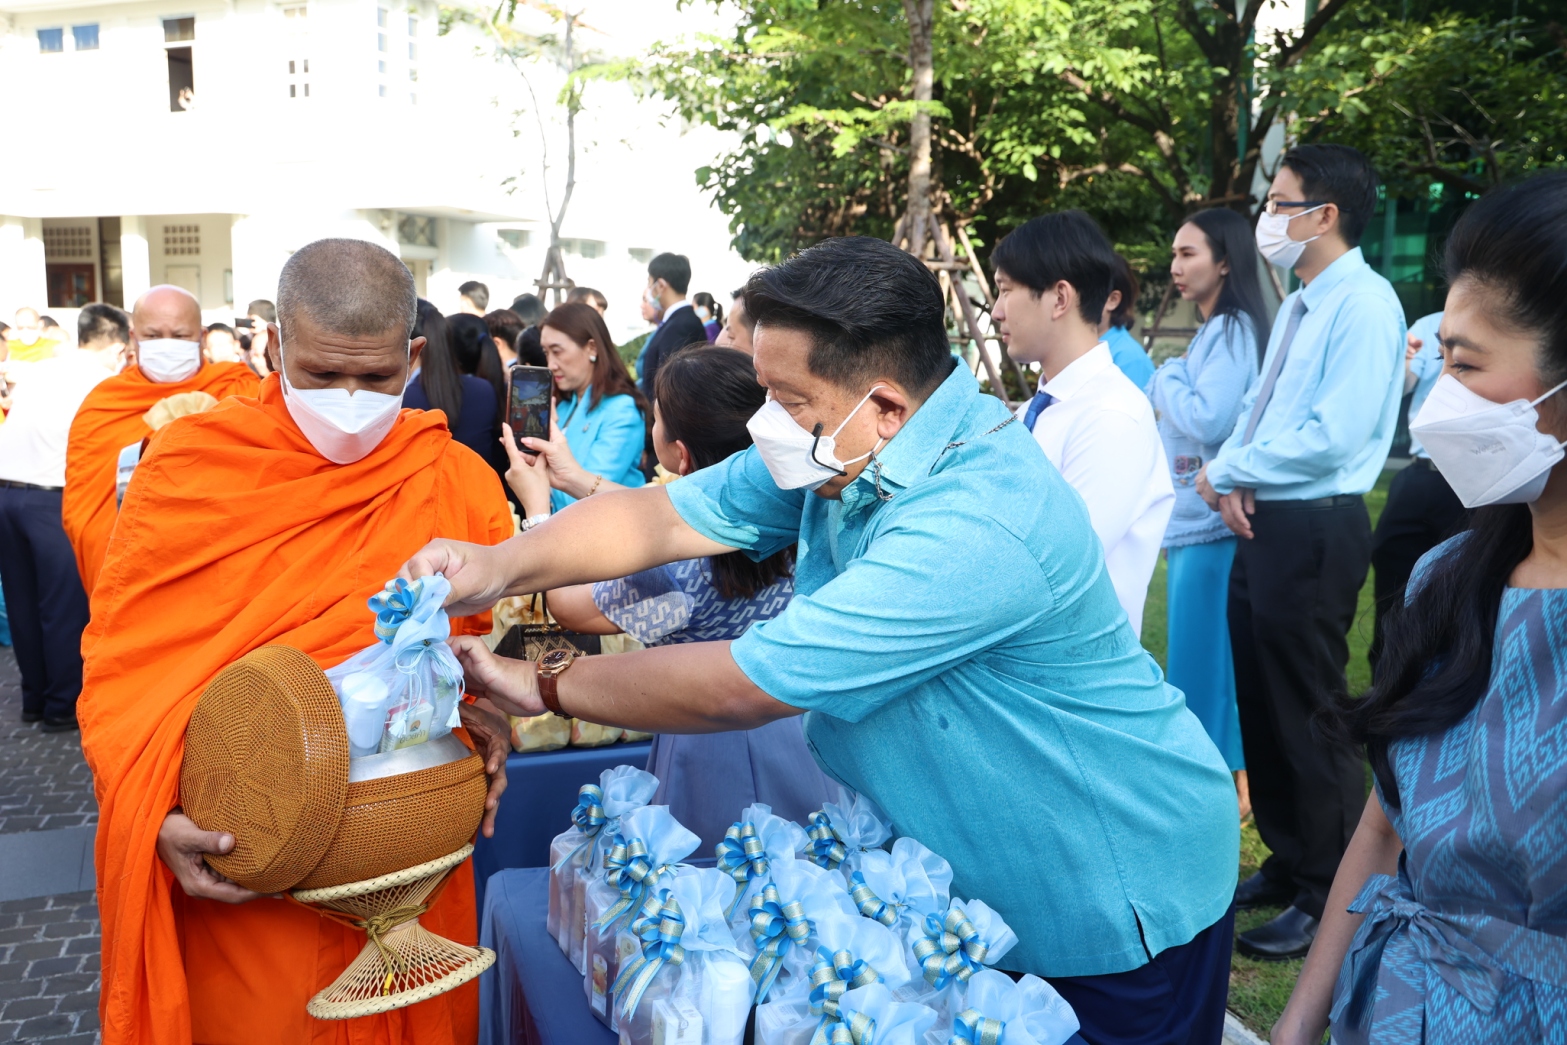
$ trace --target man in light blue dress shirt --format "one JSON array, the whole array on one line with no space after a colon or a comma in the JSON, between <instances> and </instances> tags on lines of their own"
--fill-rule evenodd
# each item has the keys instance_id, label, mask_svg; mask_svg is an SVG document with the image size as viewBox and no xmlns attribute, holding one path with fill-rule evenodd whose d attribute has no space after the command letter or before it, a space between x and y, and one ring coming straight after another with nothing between
<instances>
[{"instance_id":1,"label":"man in light blue dress shirt","mask_svg":"<svg viewBox=\"0 0 1567 1045\"><path fill-rule=\"evenodd\" d=\"M1416 563L1425 553L1458 531L1467 521L1468 511L1434 465L1417 438L1410 435L1410 463L1394 477L1373 538L1371 559L1374 570L1375 610L1374 633L1368 657L1374 674L1380 657L1385 619L1390 608L1403 605L1407 583ZM1409 328L1407 340L1405 391L1411 396L1407 417L1413 423L1443 370L1443 358L1437 335L1443 313L1439 311L1416 320Z\"/></svg>"},{"instance_id":2,"label":"man in light blue dress shirt","mask_svg":"<svg viewBox=\"0 0 1567 1045\"><path fill-rule=\"evenodd\" d=\"M1241 539L1232 568L1228 611L1243 743L1256 822L1273 855L1236 891L1239 906L1288 905L1280 915L1237 939L1241 952L1270 959L1304 956L1314 937L1334 875L1364 806L1364 772L1358 752L1320 739L1311 722L1319 709L1346 695L1347 637L1370 562L1371 526L1362 495L1374 487L1389 452L1403 390L1402 367L1405 332L1402 308L1390 284L1367 265L1357 244L1376 204L1377 177L1363 154L1344 145L1306 145L1286 152L1257 227L1259 249L1273 263L1291 265L1304 286L1283 300L1258 380L1245 397L1235 431L1199 476L1198 490Z\"/></svg>"},{"instance_id":3,"label":"man in light blue dress shirt","mask_svg":"<svg viewBox=\"0 0 1567 1045\"><path fill-rule=\"evenodd\" d=\"M947 348L940 285L923 264L884 241L850 237L828 241L751 278L745 301L755 320L755 368L771 399L750 423L755 446L671 485L597 495L494 549L437 540L408 563L406 574L441 572L453 583L455 605L490 604L500 594L625 575L663 563L742 549L757 559L796 544L795 597L786 609L732 641L696 642L556 665L498 661L482 645L453 640L473 691L520 715L554 709L595 721L667 733L741 729L804 712L806 737L822 768L884 809L898 834L922 841L954 867L953 896L981 899L999 911L1021 940L1000 965L1047 977L1075 1008L1089 1041L1218 1041L1227 990L1238 830L1235 794L1225 764L1200 724L1139 644L1118 601L1083 502L996 398L984 394Z\"/></svg>"}]
</instances>

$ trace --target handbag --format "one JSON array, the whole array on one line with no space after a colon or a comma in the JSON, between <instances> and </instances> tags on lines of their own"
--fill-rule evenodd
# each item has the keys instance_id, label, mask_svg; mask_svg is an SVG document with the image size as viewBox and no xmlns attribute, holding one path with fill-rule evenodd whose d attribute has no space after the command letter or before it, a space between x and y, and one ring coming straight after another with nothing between
<instances>
[{"instance_id":1,"label":"handbag","mask_svg":"<svg viewBox=\"0 0 1567 1045\"><path fill-rule=\"evenodd\" d=\"M600 653L599 636L578 634L565 629L550 616L545 593L538 593L533 596L529 609L530 622L514 625L494 648L496 655L513 659L536 661L551 650L575 650L581 655L596 655Z\"/></svg>"}]
</instances>

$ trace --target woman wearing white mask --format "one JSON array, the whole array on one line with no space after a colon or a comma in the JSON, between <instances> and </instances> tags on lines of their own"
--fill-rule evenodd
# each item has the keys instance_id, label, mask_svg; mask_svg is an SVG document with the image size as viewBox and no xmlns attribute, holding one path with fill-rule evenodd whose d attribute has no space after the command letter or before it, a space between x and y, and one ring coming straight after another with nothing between
<instances>
[{"instance_id":1,"label":"woman wearing white mask","mask_svg":"<svg viewBox=\"0 0 1567 1045\"><path fill-rule=\"evenodd\" d=\"M1567 672L1561 665L1567 607L1567 468L1562 465L1567 409L1559 393L1567 382L1567 172L1553 172L1483 198L1460 221L1446 248L1450 292L1440 334L1447 369L1412 427L1465 505L1476 509L1470 530L1431 550L1417 566L1403 612L1389 622L1377 683L1367 698L1342 706L1337 725L1349 740L1365 744L1378 782L1335 880L1324 920L1290 1003L1273 1034L1274 1043L1316 1043L1329 1025L1340 1044L1530 1043L1554 1040L1567 1016L1567 843L1560 828L1567 797Z\"/></svg>"}]
</instances>

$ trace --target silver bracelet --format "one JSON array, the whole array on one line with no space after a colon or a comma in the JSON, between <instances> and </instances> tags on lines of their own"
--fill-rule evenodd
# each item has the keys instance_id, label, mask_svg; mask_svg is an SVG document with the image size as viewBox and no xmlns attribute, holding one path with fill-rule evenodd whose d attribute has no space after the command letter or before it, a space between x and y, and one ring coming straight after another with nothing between
<instances>
[{"instance_id":1,"label":"silver bracelet","mask_svg":"<svg viewBox=\"0 0 1567 1045\"><path fill-rule=\"evenodd\" d=\"M521 532L526 532L539 525L550 518L549 513L542 513L524 518L520 524Z\"/></svg>"}]
</instances>

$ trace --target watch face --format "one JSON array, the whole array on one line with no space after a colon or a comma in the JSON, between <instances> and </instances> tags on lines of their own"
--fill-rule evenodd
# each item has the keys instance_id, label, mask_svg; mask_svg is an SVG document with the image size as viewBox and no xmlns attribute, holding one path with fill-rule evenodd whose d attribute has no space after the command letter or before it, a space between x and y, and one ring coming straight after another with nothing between
<instances>
[{"instance_id":1,"label":"watch face","mask_svg":"<svg viewBox=\"0 0 1567 1045\"><path fill-rule=\"evenodd\" d=\"M571 661L572 656L569 651L557 649L545 653L540 660L540 666L545 669L562 668Z\"/></svg>"}]
</instances>

